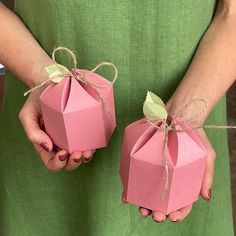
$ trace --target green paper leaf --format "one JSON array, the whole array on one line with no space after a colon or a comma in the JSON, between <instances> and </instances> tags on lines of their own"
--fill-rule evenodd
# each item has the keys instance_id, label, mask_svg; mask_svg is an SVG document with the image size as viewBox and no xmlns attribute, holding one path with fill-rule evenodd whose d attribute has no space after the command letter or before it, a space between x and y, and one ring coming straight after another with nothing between
<instances>
[{"instance_id":1,"label":"green paper leaf","mask_svg":"<svg viewBox=\"0 0 236 236\"><path fill-rule=\"evenodd\" d=\"M150 120L153 121L159 119L167 119L168 114L164 103L158 96L153 93L149 91L148 90L146 97L146 99L143 106L143 112L146 117Z\"/></svg>"},{"instance_id":2,"label":"green paper leaf","mask_svg":"<svg viewBox=\"0 0 236 236\"><path fill-rule=\"evenodd\" d=\"M51 80L52 81L56 83L59 83L62 79L66 78L65 77L69 72L69 71L65 66L58 64L52 64L46 67L45 68L46 72L47 70L48 76Z\"/></svg>"}]
</instances>

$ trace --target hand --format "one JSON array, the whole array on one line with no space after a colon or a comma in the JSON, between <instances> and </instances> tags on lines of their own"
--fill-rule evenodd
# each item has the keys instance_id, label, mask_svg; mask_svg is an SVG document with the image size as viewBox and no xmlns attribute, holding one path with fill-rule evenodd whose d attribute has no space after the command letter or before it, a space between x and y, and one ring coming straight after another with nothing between
<instances>
[{"instance_id":1,"label":"hand","mask_svg":"<svg viewBox=\"0 0 236 236\"><path fill-rule=\"evenodd\" d=\"M26 134L28 138L32 143L35 149L39 154L45 166L51 171L55 172L60 170L64 168L67 170L73 170L80 166L82 162L83 163L89 162L92 158L94 151L89 150L84 152L78 151L74 152L70 155L66 150L62 150L59 148L54 146L49 136L45 133L44 128L43 122L42 115L39 103L39 97L42 92L44 88L39 88L31 93L25 103L19 114L20 121L24 128Z\"/></svg>"},{"instance_id":2,"label":"hand","mask_svg":"<svg viewBox=\"0 0 236 236\"><path fill-rule=\"evenodd\" d=\"M206 159L206 166L200 194L202 198L208 201L211 199L211 187L213 183L214 173L214 164L216 156L215 152L203 128L198 128L200 129L196 129L196 131L202 142L205 146L208 153L208 155ZM142 208L144 207L139 207L139 212L141 216L146 217L150 215L152 215L153 220L157 222L161 222L165 221L167 217L168 217L170 221L174 222L178 221L182 221L191 211L193 203L171 213L167 216L161 212L159 211L151 211L150 209ZM169 114L175 114L177 110L177 104L173 105L172 106L171 101L166 104ZM196 119L192 122L191 123L193 127L197 127L202 126L203 122L203 121L200 116L198 119ZM191 118L192 112L193 111L189 110L184 114L184 115L183 119L188 120L190 116Z\"/></svg>"}]
</instances>

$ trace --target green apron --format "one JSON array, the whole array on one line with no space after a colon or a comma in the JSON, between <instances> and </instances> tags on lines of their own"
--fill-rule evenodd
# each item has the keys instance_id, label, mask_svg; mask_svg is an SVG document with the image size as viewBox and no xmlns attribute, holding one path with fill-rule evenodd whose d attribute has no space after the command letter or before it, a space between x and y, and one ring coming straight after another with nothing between
<instances>
[{"instance_id":1,"label":"green apron","mask_svg":"<svg viewBox=\"0 0 236 236\"><path fill-rule=\"evenodd\" d=\"M4 107L0 120L0 235L8 236L133 236L154 235L171 236L206 235L229 236L233 235L232 211L231 200L227 135L227 130L206 130L217 153L212 201L206 202L201 199L194 204L192 212L183 222L173 223L168 220L160 224L155 223L150 217L144 219L138 215L138 207L130 204L122 205L121 200L122 188L119 173L119 166L124 127L143 116L142 111L142 106L147 90L153 91L166 101L175 90L185 73L201 38L208 26L212 18L216 4L215 0L176 0L170 1L158 0L76 0L67 1L59 0L34 0L28 1L16 0L15 10L45 50L50 54L56 46L63 46L72 49L78 57L78 67L90 69L102 61L110 61L117 65L119 72L119 77L115 85L115 101L117 117L117 126L108 147L97 151L93 160L72 172L62 171L58 173L51 173L43 165L39 157L27 139L18 120L18 113L26 99L22 94L27 88L11 74L7 73ZM209 116L207 123L216 124L226 124L226 116L225 97L223 97ZM67 56L59 55L59 62L66 65L70 63ZM110 76L109 70L101 70L102 75L106 77Z\"/></svg>"}]
</instances>

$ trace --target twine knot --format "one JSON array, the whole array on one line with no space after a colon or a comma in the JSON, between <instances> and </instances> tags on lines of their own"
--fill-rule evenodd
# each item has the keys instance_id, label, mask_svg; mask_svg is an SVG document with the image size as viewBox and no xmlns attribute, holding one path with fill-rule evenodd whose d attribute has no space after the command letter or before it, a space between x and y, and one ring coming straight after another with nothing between
<instances>
[{"instance_id":1,"label":"twine knot","mask_svg":"<svg viewBox=\"0 0 236 236\"><path fill-rule=\"evenodd\" d=\"M99 98L100 101L109 115L112 116L112 114L105 102L104 98L103 98L98 90L100 88L102 88L102 86L98 85L79 73L78 71L77 64L77 60L75 54L69 49L65 47L58 47L53 51L52 55L52 59L54 63L46 67L45 70L47 71L48 75L49 78L38 85L25 92L24 95L25 96L35 90L50 82L58 83L62 81L65 77L70 77L76 79L76 80L85 84L93 88ZM74 66L72 70L70 70L64 66L58 63L57 62L55 56L58 51L63 51L67 53L71 56L73 62L73 66ZM101 62L103 63L99 63L96 67L89 71L94 73L96 71L101 67L103 66L107 66L111 67L114 71L114 75L113 79L111 82L113 85L117 79L118 73L117 67L113 64L109 62Z\"/></svg>"},{"instance_id":2,"label":"twine knot","mask_svg":"<svg viewBox=\"0 0 236 236\"><path fill-rule=\"evenodd\" d=\"M52 59L54 63L46 67L45 70L47 71L48 75L49 78L38 85L25 92L24 95L25 96L35 90L50 82L58 83L66 77L68 76L74 78L79 81L83 83L88 85L94 89L99 97L100 101L104 103L104 101L102 97L97 89L102 87L94 83L81 74L76 70L77 66L77 60L75 54L69 49L65 47L58 47L53 51L52 55ZM64 66L58 63L57 62L55 56L58 51L63 51L67 53L71 56L73 62L73 66L74 66L72 70L70 70ZM111 67L114 71L114 77L111 83L114 84L116 80L118 75L118 71L116 66L112 63L108 62L101 62L103 63L99 63L96 67L91 70L90 71L90 72L94 72L98 70L99 68L103 66L107 66Z\"/></svg>"}]
</instances>

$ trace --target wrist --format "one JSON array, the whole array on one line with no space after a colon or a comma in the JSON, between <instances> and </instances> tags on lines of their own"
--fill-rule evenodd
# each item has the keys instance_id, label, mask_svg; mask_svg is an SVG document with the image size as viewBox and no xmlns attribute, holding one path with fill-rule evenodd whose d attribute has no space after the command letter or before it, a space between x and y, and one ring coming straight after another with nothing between
<instances>
[{"instance_id":1,"label":"wrist","mask_svg":"<svg viewBox=\"0 0 236 236\"><path fill-rule=\"evenodd\" d=\"M166 107L167 111L170 116L176 116L191 124L195 126L199 126L203 125L208 115L208 111L207 104L205 100L197 97L188 97L190 98L184 97L183 99L177 98L176 98L172 96L166 104Z\"/></svg>"},{"instance_id":2,"label":"wrist","mask_svg":"<svg viewBox=\"0 0 236 236\"><path fill-rule=\"evenodd\" d=\"M49 57L47 58L46 58L32 68L32 72L33 76L31 76L27 85L30 87L28 88L32 88L38 85L44 81L48 79L48 75L45 69L45 67L49 65L54 63L52 59Z\"/></svg>"}]
</instances>

